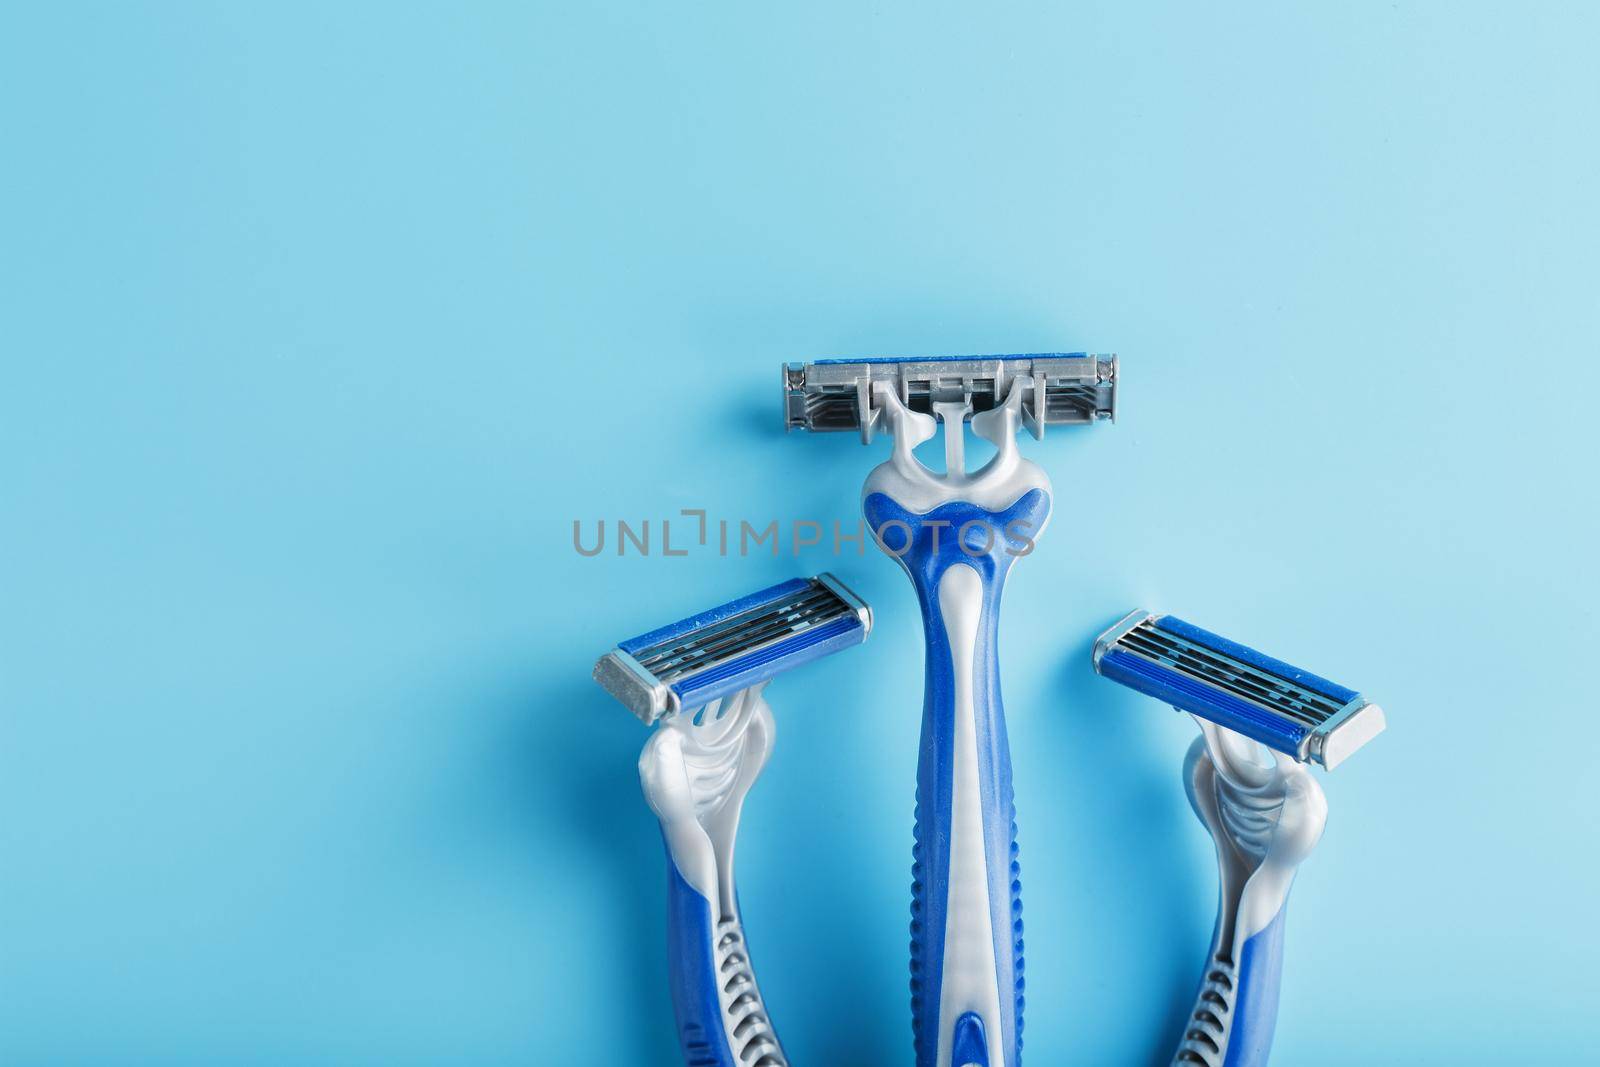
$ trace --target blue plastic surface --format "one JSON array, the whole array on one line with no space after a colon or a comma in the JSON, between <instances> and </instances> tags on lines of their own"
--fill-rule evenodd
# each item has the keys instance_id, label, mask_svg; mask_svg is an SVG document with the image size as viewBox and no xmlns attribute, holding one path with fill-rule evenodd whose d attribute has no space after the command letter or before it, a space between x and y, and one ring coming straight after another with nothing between
<instances>
[{"instance_id":1,"label":"blue plastic surface","mask_svg":"<svg viewBox=\"0 0 1600 1067\"><path fill-rule=\"evenodd\" d=\"M975 1013L969 1012L957 1018L952 1046L951 1063L963 1067L989 1067L988 1049L982 1018Z\"/></svg>"},{"instance_id":2,"label":"blue plastic surface","mask_svg":"<svg viewBox=\"0 0 1600 1067\"><path fill-rule=\"evenodd\" d=\"M1265 655L1253 649L1196 626L1174 616L1158 616L1153 622L1156 627L1254 666L1345 704L1359 696L1357 692L1287 663Z\"/></svg>"},{"instance_id":3,"label":"blue plastic surface","mask_svg":"<svg viewBox=\"0 0 1600 1067\"><path fill-rule=\"evenodd\" d=\"M891 521L907 524L911 545L898 557L915 586L926 638L925 695L918 763L914 857L911 982L914 1042L918 1064L933 1065L940 1041L939 1027L957 1023L939 1018L948 883L953 754L954 676L938 589L940 579L951 566L972 566L984 586L973 676L980 792L984 810L984 832L996 969L1001 989L1001 1045L1008 1053L1003 1067L1015 1067L1020 1058L1023 1005L1023 948L1020 885L1010 756L1000 692L996 636L1000 599L1006 574L1025 546L1004 533L1021 521L1033 532L1041 529L1051 507L1048 495L1033 489L1002 512L991 512L964 501L943 505L925 514L912 513L883 493L869 495L862 504L869 526L878 531ZM973 519L985 522L997 533L985 554L972 555L957 539L958 530Z\"/></svg>"},{"instance_id":4,"label":"blue plastic surface","mask_svg":"<svg viewBox=\"0 0 1600 1067\"><path fill-rule=\"evenodd\" d=\"M1286 905L1265 927L1246 940L1240 952L1237 971L1239 986L1236 997L1228 1045L1223 1067L1266 1067L1274 1036L1281 988L1285 918L1287 909ZM1313 997L1318 986L1314 979L1301 986L1302 996Z\"/></svg>"},{"instance_id":5,"label":"blue plastic surface","mask_svg":"<svg viewBox=\"0 0 1600 1067\"><path fill-rule=\"evenodd\" d=\"M682 1054L687 1067L737 1067L723 1030L712 938L711 903L686 881L674 862L668 847L667 858L669 884L668 899L669 982Z\"/></svg>"},{"instance_id":6,"label":"blue plastic surface","mask_svg":"<svg viewBox=\"0 0 1600 1067\"><path fill-rule=\"evenodd\" d=\"M780 600L803 590L810 584L806 578L794 578L765 588L619 643L617 647L631 654L654 645L677 638L703 627Z\"/></svg>"},{"instance_id":7,"label":"blue plastic surface","mask_svg":"<svg viewBox=\"0 0 1600 1067\"><path fill-rule=\"evenodd\" d=\"M762 649L674 683L670 686L679 696L684 709L696 708L783 672L862 642L866 634L865 626L857 616L850 614L821 625L809 628L778 644Z\"/></svg>"},{"instance_id":8,"label":"blue plastic surface","mask_svg":"<svg viewBox=\"0 0 1600 1067\"><path fill-rule=\"evenodd\" d=\"M1223 690L1124 650L1113 648L1102 656L1099 667L1101 674L1143 693L1232 729L1283 753L1299 757L1299 747L1309 732L1308 727L1243 700Z\"/></svg>"}]
</instances>

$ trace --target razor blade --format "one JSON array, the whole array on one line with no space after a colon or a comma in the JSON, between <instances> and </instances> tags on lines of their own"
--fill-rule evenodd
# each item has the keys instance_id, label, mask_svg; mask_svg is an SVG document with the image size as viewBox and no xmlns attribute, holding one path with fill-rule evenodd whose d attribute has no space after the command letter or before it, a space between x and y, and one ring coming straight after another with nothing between
<instances>
[{"instance_id":1,"label":"razor blade","mask_svg":"<svg viewBox=\"0 0 1600 1067\"><path fill-rule=\"evenodd\" d=\"M1386 728L1383 709L1357 692L1175 618L1139 610L1128 615L1096 640L1092 657L1096 671L1103 676L1248 737L1301 762L1313 761L1331 770Z\"/></svg>"},{"instance_id":2,"label":"razor blade","mask_svg":"<svg viewBox=\"0 0 1600 1067\"><path fill-rule=\"evenodd\" d=\"M927 358L873 358L789 363L782 368L786 430L798 427L813 431L859 431L864 442L870 441L878 418L872 395L876 382L888 385L908 409L926 415L951 410L950 405L965 405L966 419L1004 404L1014 387L1028 391L1022 406L1023 423L1039 438L1047 425L1080 424L1116 417L1117 357L1072 353Z\"/></svg>"},{"instance_id":3,"label":"razor blade","mask_svg":"<svg viewBox=\"0 0 1600 1067\"><path fill-rule=\"evenodd\" d=\"M872 617L869 606L829 573L793 579L623 642L600 659L592 672L595 680L649 726L666 715L695 710L800 665L863 642L871 631Z\"/></svg>"}]
</instances>

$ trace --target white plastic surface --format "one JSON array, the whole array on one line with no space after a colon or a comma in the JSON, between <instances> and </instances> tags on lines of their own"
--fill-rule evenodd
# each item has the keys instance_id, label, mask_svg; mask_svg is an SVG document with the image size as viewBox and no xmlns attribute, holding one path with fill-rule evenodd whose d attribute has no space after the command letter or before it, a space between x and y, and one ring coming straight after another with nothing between
<instances>
[{"instance_id":1,"label":"white plastic surface","mask_svg":"<svg viewBox=\"0 0 1600 1067\"><path fill-rule=\"evenodd\" d=\"M950 853L940 1011L941 1020L954 1020L971 1011L982 1019L992 1065L1006 1062L1001 1046L1000 999L984 843L983 803L980 793L974 690L974 662L983 588L977 572L966 564L956 564L946 571L939 582L940 606L952 656L955 698L953 784L951 804ZM951 1063L953 1027L941 1026L937 1062L942 1067Z\"/></svg>"},{"instance_id":2,"label":"white plastic surface","mask_svg":"<svg viewBox=\"0 0 1600 1067\"><path fill-rule=\"evenodd\" d=\"M1021 456L1015 438L1021 419L1021 397L1028 384L1015 379L1005 403L972 417L973 431L998 447L995 457L971 475L964 468L964 448L958 443L964 431L963 423L953 418L945 424L947 469L942 475L931 470L916 457L912 449L933 437L939 428L934 417L909 410L888 383L875 382L874 401L895 441L890 458L871 470L862 490L863 499L877 492L886 495L914 514L924 514L943 504L958 500L967 501L993 512L1003 511L1035 487L1049 494L1052 486L1043 469ZM1043 532L1043 526L1029 535L1036 538Z\"/></svg>"},{"instance_id":3,"label":"white plastic surface","mask_svg":"<svg viewBox=\"0 0 1600 1067\"><path fill-rule=\"evenodd\" d=\"M742 802L770 755L775 729L771 712L762 695L766 682L707 706L700 715L682 714L663 720L644 747L638 766L646 800L661 822L672 858L688 883L714 904L713 922L736 910L732 895L734 850Z\"/></svg>"},{"instance_id":4,"label":"white plastic surface","mask_svg":"<svg viewBox=\"0 0 1600 1067\"><path fill-rule=\"evenodd\" d=\"M1234 917L1233 943L1236 950L1250 937L1264 929L1281 910L1298 866L1321 839L1328 809L1322 788L1305 765L1196 715L1204 736L1196 741L1187 761L1187 788L1196 811L1216 842L1222 881L1224 910L1231 909Z\"/></svg>"}]
</instances>

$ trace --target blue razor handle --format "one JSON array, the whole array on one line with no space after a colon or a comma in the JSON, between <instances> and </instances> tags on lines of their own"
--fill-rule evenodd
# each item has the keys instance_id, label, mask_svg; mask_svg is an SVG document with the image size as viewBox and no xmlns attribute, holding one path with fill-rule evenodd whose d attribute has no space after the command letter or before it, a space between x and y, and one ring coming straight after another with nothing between
<instances>
[{"instance_id":1,"label":"blue razor handle","mask_svg":"<svg viewBox=\"0 0 1600 1067\"><path fill-rule=\"evenodd\" d=\"M1185 761L1184 780L1192 807L1215 841L1220 882L1218 918L1194 1006L1175 1054L1172 1067L1266 1067L1278 1010L1287 899L1299 864L1318 842L1326 821L1326 803L1321 789L1305 768L1283 754L1264 761L1248 758L1252 740L1207 722Z\"/></svg>"},{"instance_id":2,"label":"blue razor handle","mask_svg":"<svg viewBox=\"0 0 1600 1067\"><path fill-rule=\"evenodd\" d=\"M1244 941L1240 954L1237 993L1228 1055L1224 1061L1225 1067L1264 1067L1268 1062L1277 1015L1283 955L1284 911L1280 911L1267 926Z\"/></svg>"},{"instance_id":3,"label":"blue razor handle","mask_svg":"<svg viewBox=\"0 0 1600 1067\"><path fill-rule=\"evenodd\" d=\"M1236 930L1226 902L1220 910L1210 952L1195 1003L1174 1058L1172 1067L1266 1067L1275 1028L1281 981L1285 908L1281 908L1265 927L1238 942L1234 937Z\"/></svg>"},{"instance_id":4,"label":"blue razor handle","mask_svg":"<svg viewBox=\"0 0 1600 1067\"><path fill-rule=\"evenodd\" d=\"M1234 960L1235 946L1227 939L1225 918L1220 915L1206 971L1172 1067L1267 1067L1278 1009L1283 953L1284 913L1281 909L1268 925L1242 942Z\"/></svg>"},{"instance_id":5,"label":"blue razor handle","mask_svg":"<svg viewBox=\"0 0 1600 1067\"><path fill-rule=\"evenodd\" d=\"M694 1067L788 1067L758 987L745 940L733 870L733 857L743 799L769 757L774 734L774 721L758 686L739 692L723 703L668 718L652 736L640 758L641 783L650 806L659 819L668 858L668 937L671 993L684 1063Z\"/></svg>"},{"instance_id":6,"label":"blue razor handle","mask_svg":"<svg viewBox=\"0 0 1600 1067\"><path fill-rule=\"evenodd\" d=\"M864 513L882 548L905 567L918 597L926 638L925 692L917 776L911 936L911 992L916 1060L921 1067L1018 1067L1024 1002L1022 921L1011 767L998 673L997 622L1002 587L1012 564L1032 549L1032 540L1049 518L1050 497L1034 487L1000 511L957 499L917 514L883 492L868 492L863 501Z\"/></svg>"},{"instance_id":7,"label":"blue razor handle","mask_svg":"<svg viewBox=\"0 0 1600 1067\"><path fill-rule=\"evenodd\" d=\"M681 1053L687 1067L779 1067L787 1062L776 1043L755 988L741 921L735 908L733 914L715 923L712 902L690 885L674 861L668 845L669 890L669 962L671 989ZM730 1043L753 1033L760 1026L771 1045L749 1051L758 1059L737 1060ZM724 986L732 1002L733 1026L722 1008Z\"/></svg>"}]
</instances>

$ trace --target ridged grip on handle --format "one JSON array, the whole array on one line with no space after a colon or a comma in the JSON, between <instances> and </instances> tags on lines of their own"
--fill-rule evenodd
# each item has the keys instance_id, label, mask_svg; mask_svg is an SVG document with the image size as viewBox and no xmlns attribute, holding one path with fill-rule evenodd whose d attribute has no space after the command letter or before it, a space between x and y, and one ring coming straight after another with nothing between
<instances>
[{"instance_id":1,"label":"ridged grip on handle","mask_svg":"<svg viewBox=\"0 0 1600 1067\"><path fill-rule=\"evenodd\" d=\"M669 888L669 969L671 989L680 1043L686 1067L736 1067L723 1030L721 1008L716 986L716 969L712 938L712 903L690 886L673 862L668 848Z\"/></svg>"},{"instance_id":2,"label":"ridged grip on handle","mask_svg":"<svg viewBox=\"0 0 1600 1067\"><path fill-rule=\"evenodd\" d=\"M673 861L669 847L669 964L671 987L680 1044L686 1067L786 1067L787 1062L776 1040L754 980L742 926L735 913L714 921L712 903L686 881Z\"/></svg>"},{"instance_id":3,"label":"ridged grip on handle","mask_svg":"<svg viewBox=\"0 0 1600 1067\"><path fill-rule=\"evenodd\" d=\"M1032 549L1031 535L1042 528L1049 509L1049 496L1035 488L998 513L959 500L915 515L883 493L871 493L864 502L866 518L884 546L907 570L919 598L927 643L925 696L918 769L911 934L913 1026L918 1067L1019 1067L1023 1008L1023 955L1021 908L1010 759L998 677L996 626L1002 586L1011 563Z\"/></svg>"},{"instance_id":4,"label":"ridged grip on handle","mask_svg":"<svg viewBox=\"0 0 1600 1067\"><path fill-rule=\"evenodd\" d=\"M1284 911L1280 911L1265 928L1249 937L1237 948L1233 943L1233 926L1225 914L1219 915L1217 931L1199 993L1174 1061L1174 1067L1267 1067L1278 1007L1283 953Z\"/></svg>"}]
</instances>

